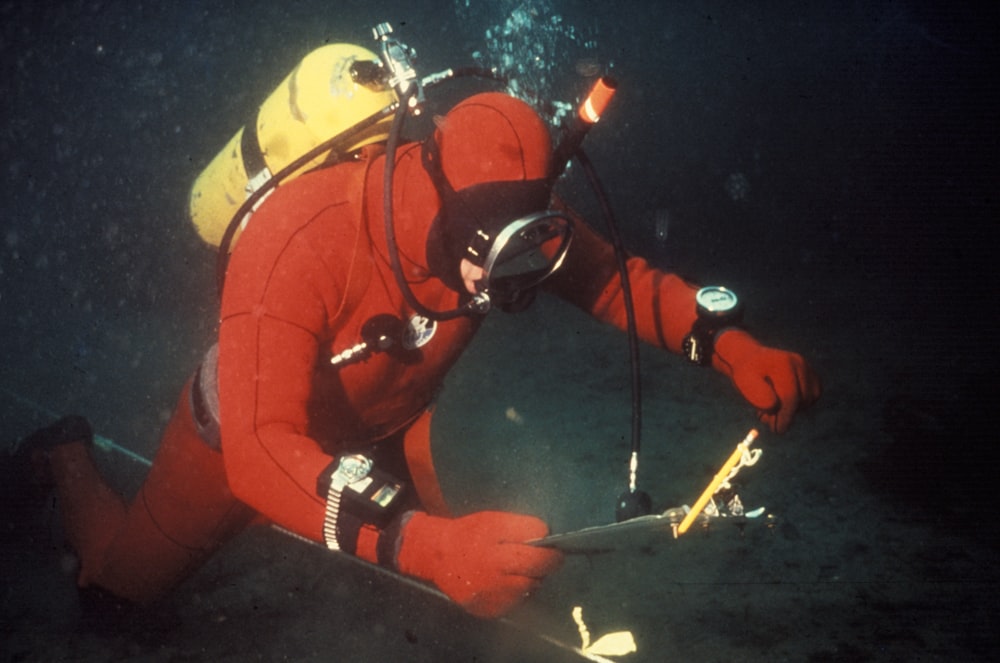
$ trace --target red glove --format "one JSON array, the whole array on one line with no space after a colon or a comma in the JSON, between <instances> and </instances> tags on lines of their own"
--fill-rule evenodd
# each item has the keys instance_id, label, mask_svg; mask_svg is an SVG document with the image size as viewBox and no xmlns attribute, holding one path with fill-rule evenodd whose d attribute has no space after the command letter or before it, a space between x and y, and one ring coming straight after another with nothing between
<instances>
[{"instance_id":1,"label":"red glove","mask_svg":"<svg viewBox=\"0 0 1000 663\"><path fill-rule=\"evenodd\" d=\"M782 433L787 430L796 411L810 405L818 399L821 393L821 384L819 378L800 355L787 351L765 347L745 332L737 330L723 332L717 339L713 361L716 368L729 376L747 401L758 410L758 418L774 432Z\"/></svg>"},{"instance_id":2,"label":"red glove","mask_svg":"<svg viewBox=\"0 0 1000 663\"><path fill-rule=\"evenodd\" d=\"M453 600L474 615L491 618L500 616L524 599L528 593L539 585L542 578L560 567L562 556L557 550L524 545L524 541L544 536L549 532L545 523L534 517L501 512L483 511L455 519L434 517L421 512L416 512L403 527L397 565L398 571L432 582Z\"/></svg>"}]
</instances>

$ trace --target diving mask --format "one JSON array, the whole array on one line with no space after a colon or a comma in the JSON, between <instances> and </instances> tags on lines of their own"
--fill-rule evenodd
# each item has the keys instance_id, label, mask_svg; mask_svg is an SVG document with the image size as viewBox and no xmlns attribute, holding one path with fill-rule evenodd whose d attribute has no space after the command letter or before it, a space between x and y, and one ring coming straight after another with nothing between
<instances>
[{"instance_id":1,"label":"diving mask","mask_svg":"<svg viewBox=\"0 0 1000 663\"><path fill-rule=\"evenodd\" d=\"M488 305L506 308L525 303L524 298L560 267L564 260L572 239L572 221L562 213L546 209L517 219L504 226L492 241L482 262L483 276L477 283L477 295L486 298ZM476 237L488 243L490 239L485 231L479 230ZM468 248L470 254L476 251L472 246Z\"/></svg>"}]
</instances>

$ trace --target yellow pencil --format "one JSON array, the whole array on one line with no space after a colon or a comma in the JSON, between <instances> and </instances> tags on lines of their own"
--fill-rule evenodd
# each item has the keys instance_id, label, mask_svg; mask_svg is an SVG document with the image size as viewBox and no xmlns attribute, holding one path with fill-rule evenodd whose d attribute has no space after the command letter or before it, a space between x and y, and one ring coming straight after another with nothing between
<instances>
[{"instance_id":1,"label":"yellow pencil","mask_svg":"<svg viewBox=\"0 0 1000 663\"><path fill-rule=\"evenodd\" d=\"M738 463L743 454L759 435L757 429L752 429L738 445L709 485L703 492L677 529L678 535L685 533L707 504L716 491L718 487L728 476L733 467Z\"/></svg>"}]
</instances>

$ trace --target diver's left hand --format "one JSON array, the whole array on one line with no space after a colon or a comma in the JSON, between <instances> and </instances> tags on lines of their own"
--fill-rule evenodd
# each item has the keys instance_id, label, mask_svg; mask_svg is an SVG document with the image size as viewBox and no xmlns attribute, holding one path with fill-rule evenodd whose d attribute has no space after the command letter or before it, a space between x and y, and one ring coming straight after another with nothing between
<instances>
[{"instance_id":1,"label":"diver's left hand","mask_svg":"<svg viewBox=\"0 0 1000 663\"><path fill-rule=\"evenodd\" d=\"M822 391L820 379L799 354L762 345L747 333L741 330L730 330L721 334L716 340L713 364L720 371L728 375L744 397L758 412L758 419L774 432L782 433L787 430L796 411L807 407L818 399Z\"/></svg>"}]
</instances>

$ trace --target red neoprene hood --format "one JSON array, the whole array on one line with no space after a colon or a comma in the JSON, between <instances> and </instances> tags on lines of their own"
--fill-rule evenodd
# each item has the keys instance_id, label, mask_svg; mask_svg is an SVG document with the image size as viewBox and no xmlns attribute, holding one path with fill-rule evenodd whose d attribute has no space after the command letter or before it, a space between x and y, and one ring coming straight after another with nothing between
<instances>
[{"instance_id":1,"label":"red neoprene hood","mask_svg":"<svg viewBox=\"0 0 1000 663\"><path fill-rule=\"evenodd\" d=\"M492 235L512 220L548 208L551 190L546 178L550 170L551 144L548 128L534 110L524 102L503 93L481 93L460 102L439 122L433 136L425 142L422 156L425 169L434 182L441 200L441 206L428 235L427 251L428 265L432 272L454 288L460 289L459 264L464 257L481 264L468 250L476 241L481 231Z\"/></svg>"},{"instance_id":2,"label":"red neoprene hood","mask_svg":"<svg viewBox=\"0 0 1000 663\"><path fill-rule=\"evenodd\" d=\"M474 95L456 105L438 125L434 138L440 154L444 173L450 186L457 192L474 185L488 182L544 179L548 175L551 156L551 144L548 130L542 120L528 104L509 95L494 92Z\"/></svg>"}]
</instances>

